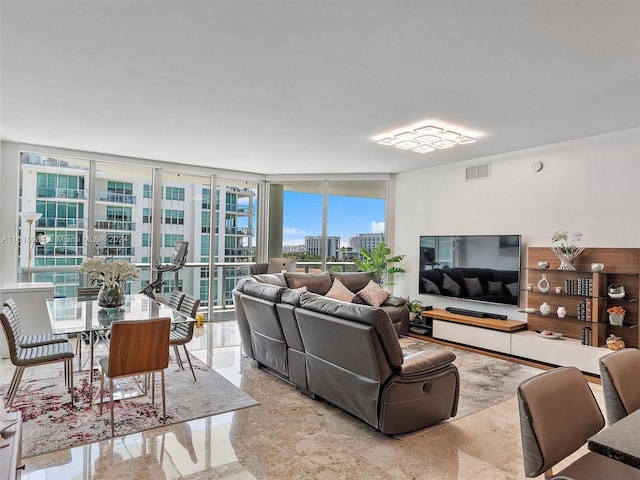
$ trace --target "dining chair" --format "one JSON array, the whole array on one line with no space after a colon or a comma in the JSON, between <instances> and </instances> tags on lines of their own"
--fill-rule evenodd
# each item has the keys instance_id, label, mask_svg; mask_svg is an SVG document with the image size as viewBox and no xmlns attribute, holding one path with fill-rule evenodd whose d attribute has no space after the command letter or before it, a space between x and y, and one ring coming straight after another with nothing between
<instances>
[{"instance_id":1,"label":"dining chair","mask_svg":"<svg viewBox=\"0 0 640 480\"><path fill-rule=\"evenodd\" d=\"M180 310L181 305L185 296L184 292L176 291L174 290L171 294L168 303L168 305L172 308L176 310Z\"/></svg>"},{"instance_id":2,"label":"dining chair","mask_svg":"<svg viewBox=\"0 0 640 480\"><path fill-rule=\"evenodd\" d=\"M45 332L29 335L22 335L22 323L18 308L13 298L9 298L5 300L4 305L10 309L16 322L14 334L15 334L17 343L22 347L35 347L48 344L59 343L68 343L68 336L65 334L56 334L49 332Z\"/></svg>"},{"instance_id":3,"label":"dining chair","mask_svg":"<svg viewBox=\"0 0 640 480\"><path fill-rule=\"evenodd\" d=\"M113 403L114 379L118 378L152 374L151 386L152 390L152 404L155 404L155 372L161 372L163 415L166 420L165 383L164 370L168 367L169 331L171 321L169 317L144 320L126 320L114 322L111 331L111 345L109 355L99 360L102 370L100 393L101 401L104 397L104 389L105 379L109 378L109 390L111 417L111 426L112 436L114 436L114 410ZM103 411L103 402L100 401L100 415Z\"/></svg>"},{"instance_id":4,"label":"dining chair","mask_svg":"<svg viewBox=\"0 0 640 480\"><path fill-rule=\"evenodd\" d=\"M64 372L65 384L70 394L70 402L73 407L73 360L74 356L73 349L69 342L43 344L31 347L24 347L19 343L20 335L20 326L19 321L8 306L4 306L0 312L0 320L7 339L11 362L16 367L6 396L5 407L10 407L15 397L25 369L29 367L64 361Z\"/></svg>"},{"instance_id":5,"label":"dining chair","mask_svg":"<svg viewBox=\"0 0 640 480\"><path fill-rule=\"evenodd\" d=\"M638 383L638 372L640 368L640 350L632 348L627 348L605 355L599 359L599 365L605 403L605 407L608 424L611 425L640 408L640 387Z\"/></svg>"},{"instance_id":6,"label":"dining chair","mask_svg":"<svg viewBox=\"0 0 640 480\"><path fill-rule=\"evenodd\" d=\"M517 389L525 475L530 478L543 474L545 479L556 479L567 477L578 480L612 478L640 479L640 471L623 463L593 452L588 452L563 469L554 476L552 469L556 464L575 452L586 443L589 438L603 428L605 423L602 413L593 394L580 370L574 367L560 367L535 376L521 383Z\"/></svg>"},{"instance_id":7,"label":"dining chair","mask_svg":"<svg viewBox=\"0 0 640 480\"><path fill-rule=\"evenodd\" d=\"M195 320L181 323L176 323L174 329L170 334L170 346L173 346L175 356L180 368L184 370L183 364L178 347L182 345L195 382L196 380L195 372L186 346L193 338L195 324ZM186 294L181 303L180 312L189 317L195 319L201 300L190 295Z\"/></svg>"}]
</instances>

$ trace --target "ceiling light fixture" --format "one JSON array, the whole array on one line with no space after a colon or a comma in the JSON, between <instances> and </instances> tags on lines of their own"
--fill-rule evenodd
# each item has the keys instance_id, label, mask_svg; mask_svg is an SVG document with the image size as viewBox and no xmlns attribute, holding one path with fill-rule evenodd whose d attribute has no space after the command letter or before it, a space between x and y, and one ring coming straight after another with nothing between
<instances>
[{"instance_id":1,"label":"ceiling light fixture","mask_svg":"<svg viewBox=\"0 0 640 480\"><path fill-rule=\"evenodd\" d=\"M430 120L384 133L373 138L378 144L393 146L400 149L407 150L411 150L418 153L426 153L449 148L460 145L476 142L477 133L468 131L459 127L449 126L442 122Z\"/></svg>"}]
</instances>

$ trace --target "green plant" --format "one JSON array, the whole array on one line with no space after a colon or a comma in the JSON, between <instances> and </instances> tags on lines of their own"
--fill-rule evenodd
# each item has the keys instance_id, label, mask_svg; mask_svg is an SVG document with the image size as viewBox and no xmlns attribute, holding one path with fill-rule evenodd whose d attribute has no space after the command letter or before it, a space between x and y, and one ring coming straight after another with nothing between
<instances>
[{"instance_id":1,"label":"green plant","mask_svg":"<svg viewBox=\"0 0 640 480\"><path fill-rule=\"evenodd\" d=\"M387 281L388 277L396 273L405 273L405 269L392 265L401 261L406 255L392 255L391 250L385 242L380 242L370 251L363 248L359 252L361 258L355 259L354 262L358 267L360 271L373 272L377 281L381 286L388 285L392 285L395 283Z\"/></svg>"},{"instance_id":2,"label":"green plant","mask_svg":"<svg viewBox=\"0 0 640 480\"><path fill-rule=\"evenodd\" d=\"M411 313L420 314L422 311L424 307L420 300L411 300L409 296L404 300L406 300L405 304Z\"/></svg>"}]
</instances>

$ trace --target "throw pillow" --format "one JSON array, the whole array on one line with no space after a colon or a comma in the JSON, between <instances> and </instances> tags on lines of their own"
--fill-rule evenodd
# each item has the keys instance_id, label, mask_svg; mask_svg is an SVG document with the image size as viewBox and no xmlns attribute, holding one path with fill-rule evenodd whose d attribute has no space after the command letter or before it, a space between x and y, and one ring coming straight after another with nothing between
<instances>
[{"instance_id":1,"label":"throw pillow","mask_svg":"<svg viewBox=\"0 0 640 480\"><path fill-rule=\"evenodd\" d=\"M328 292L332 285L329 272L324 272L316 274L310 273L294 273L286 272L283 274L288 288L298 288L304 286L306 286L309 292L315 293L320 295L324 295Z\"/></svg>"},{"instance_id":2,"label":"throw pillow","mask_svg":"<svg viewBox=\"0 0 640 480\"><path fill-rule=\"evenodd\" d=\"M391 294L386 291L375 282L372 279L363 289L358 292L358 296L360 296L365 302L374 307L380 307L384 302Z\"/></svg>"},{"instance_id":3,"label":"throw pillow","mask_svg":"<svg viewBox=\"0 0 640 480\"><path fill-rule=\"evenodd\" d=\"M507 289L512 296L516 296L518 295L519 287L519 283L517 282L516 282L509 284L505 285Z\"/></svg>"},{"instance_id":4,"label":"throw pillow","mask_svg":"<svg viewBox=\"0 0 640 480\"><path fill-rule=\"evenodd\" d=\"M449 276L445 273L443 273L443 289L450 293L451 295L455 296L459 296L461 288L459 284L457 283Z\"/></svg>"},{"instance_id":5,"label":"throw pillow","mask_svg":"<svg viewBox=\"0 0 640 480\"><path fill-rule=\"evenodd\" d=\"M503 283L500 281L488 281L488 293L491 295L502 295L503 293Z\"/></svg>"},{"instance_id":6,"label":"throw pillow","mask_svg":"<svg viewBox=\"0 0 640 480\"><path fill-rule=\"evenodd\" d=\"M327 297L345 302L351 302L356 295L343 285L339 280L335 279L331 288L325 295Z\"/></svg>"},{"instance_id":7,"label":"throw pillow","mask_svg":"<svg viewBox=\"0 0 640 480\"><path fill-rule=\"evenodd\" d=\"M464 277L463 280L469 296L474 297L480 296L484 295L483 289L479 280L477 277L470 278Z\"/></svg>"},{"instance_id":8,"label":"throw pillow","mask_svg":"<svg viewBox=\"0 0 640 480\"><path fill-rule=\"evenodd\" d=\"M428 279L422 279L423 293L428 294L442 295L441 294L440 290L438 287L434 282Z\"/></svg>"}]
</instances>

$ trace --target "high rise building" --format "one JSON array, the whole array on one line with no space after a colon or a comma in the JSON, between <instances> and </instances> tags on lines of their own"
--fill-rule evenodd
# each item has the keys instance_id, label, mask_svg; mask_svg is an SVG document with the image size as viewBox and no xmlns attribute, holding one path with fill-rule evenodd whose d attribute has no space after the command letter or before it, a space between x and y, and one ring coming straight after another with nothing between
<instances>
[{"instance_id":1,"label":"high rise building","mask_svg":"<svg viewBox=\"0 0 640 480\"><path fill-rule=\"evenodd\" d=\"M27 241L20 241L19 271L28 271L28 249L33 248L32 261L34 280L54 282L57 296L74 296L79 282L77 268L89 253L91 243L97 255L125 259L133 263L151 265L151 254L153 213L151 170L132 166L132 170L111 167L100 163L95 169L95 179L90 192L90 162L71 159L61 159L25 153L21 161L21 212L39 212L43 216L35 222L34 237L47 234L52 240L45 245ZM255 260L254 232L256 191L250 188L222 185L217 186L213 200L207 178L203 183L183 181L177 176L162 181L159 254L161 263L169 263L176 241L189 241L188 262L209 263L213 212L215 263L251 262ZM164 274L163 291L168 292L176 288L193 293L201 298L203 306L207 305L209 290L208 267L182 269L176 286L174 274ZM231 303L230 293L238 278L247 274L246 267L237 269L226 267L223 275L215 275L214 304ZM146 283L147 279L129 284L131 291ZM29 235L22 223L21 237Z\"/></svg>"},{"instance_id":2,"label":"high rise building","mask_svg":"<svg viewBox=\"0 0 640 480\"><path fill-rule=\"evenodd\" d=\"M322 249L323 245L322 240L322 236L305 236L305 245L306 253L314 254L320 256ZM337 257L337 252L340 247L340 237L336 236L327 236L327 257Z\"/></svg>"},{"instance_id":3,"label":"high rise building","mask_svg":"<svg viewBox=\"0 0 640 480\"><path fill-rule=\"evenodd\" d=\"M349 245L355 252L359 252L361 248L370 251L379 243L384 242L384 233L361 233L349 239Z\"/></svg>"}]
</instances>

